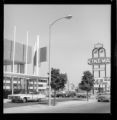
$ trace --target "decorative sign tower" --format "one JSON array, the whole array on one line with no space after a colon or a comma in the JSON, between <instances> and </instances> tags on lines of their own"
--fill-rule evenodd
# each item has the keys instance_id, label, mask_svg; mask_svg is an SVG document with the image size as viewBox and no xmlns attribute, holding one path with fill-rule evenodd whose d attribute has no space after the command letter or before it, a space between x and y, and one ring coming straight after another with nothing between
<instances>
[{"instance_id":1,"label":"decorative sign tower","mask_svg":"<svg viewBox=\"0 0 117 120\"><path fill-rule=\"evenodd\" d=\"M94 45L94 49L92 51L92 58L88 59L88 64L91 65L92 65L92 72L94 76L95 81L94 85L94 89L99 91L100 93L100 90L105 91L110 90L110 77L107 77L107 70L106 68L107 64L110 64L110 57L106 57L106 51L104 47L103 49L103 44L99 43L98 43ZM104 73L103 78L101 75L101 71L105 72ZM95 73L99 73L98 74L96 78ZM105 86L105 90L104 88Z\"/></svg>"}]
</instances>

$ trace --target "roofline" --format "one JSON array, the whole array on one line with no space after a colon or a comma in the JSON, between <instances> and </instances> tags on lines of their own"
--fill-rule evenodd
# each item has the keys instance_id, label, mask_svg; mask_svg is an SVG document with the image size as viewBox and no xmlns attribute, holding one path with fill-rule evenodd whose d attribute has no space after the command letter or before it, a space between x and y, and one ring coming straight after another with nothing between
<instances>
[{"instance_id":1,"label":"roofline","mask_svg":"<svg viewBox=\"0 0 117 120\"><path fill-rule=\"evenodd\" d=\"M43 78L48 79L48 77L40 77L36 75L32 75L20 73L7 72L4 72L4 76L16 77L20 78L18 77L23 78L42 78L45 79Z\"/></svg>"}]
</instances>

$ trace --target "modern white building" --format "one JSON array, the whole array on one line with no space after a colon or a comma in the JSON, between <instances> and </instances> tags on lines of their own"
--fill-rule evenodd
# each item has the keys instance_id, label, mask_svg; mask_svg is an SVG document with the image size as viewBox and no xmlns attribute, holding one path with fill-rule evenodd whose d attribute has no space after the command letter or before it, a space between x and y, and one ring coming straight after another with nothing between
<instances>
[{"instance_id":1,"label":"modern white building","mask_svg":"<svg viewBox=\"0 0 117 120\"><path fill-rule=\"evenodd\" d=\"M38 91L42 92L46 90L48 81L48 78L46 77L41 77L38 75L30 74L30 75L25 73L25 70L26 64L30 64L32 59L32 47L30 46L27 47L26 45L19 43L15 43L15 49L14 66L13 63L13 50L14 42L11 40L4 39L4 65L3 63L4 71L3 88L5 90L19 89L17 90L23 89L27 92L34 91ZM26 59L26 50L28 47L27 54L27 62ZM13 70L13 65L14 67L14 73ZM43 53L43 50L42 51Z\"/></svg>"}]
</instances>

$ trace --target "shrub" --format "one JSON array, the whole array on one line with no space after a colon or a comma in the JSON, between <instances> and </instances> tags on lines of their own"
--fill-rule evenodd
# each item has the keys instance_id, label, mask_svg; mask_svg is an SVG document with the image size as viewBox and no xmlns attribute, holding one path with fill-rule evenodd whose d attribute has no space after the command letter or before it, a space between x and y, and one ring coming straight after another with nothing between
<instances>
[{"instance_id":1,"label":"shrub","mask_svg":"<svg viewBox=\"0 0 117 120\"><path fill-rule=\"evenodd\" d=\"M5 90L4 88L3 93L3 99L7 99L8 97L8 95L12 94L12 90ZM18 94L23 90L20 89L14 89L14 94Z\"/></svg>"},{"instance_id":2,"label":"shrub","mask_svg":"<svg viewBox=\"0 0 117 120\"><path fill-rule=\"evenodd\" d=\"M13 92L10 90L3 90L3 97L4 99L9 97L7 96Z\"/></svg>"}]
</instances>

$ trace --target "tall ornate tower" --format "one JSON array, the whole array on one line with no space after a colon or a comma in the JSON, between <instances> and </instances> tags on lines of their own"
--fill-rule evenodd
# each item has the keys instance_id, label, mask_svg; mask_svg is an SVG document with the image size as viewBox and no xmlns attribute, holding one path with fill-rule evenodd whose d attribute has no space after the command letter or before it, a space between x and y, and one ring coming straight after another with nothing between
<instances>
[{"instance_id":1,"label":"tall ornate tower","mask_svg":"<svg viewBox=\"0 0 117 120\"><path fill-rule=\"evenodd\" d=\"M99 91L100 93L100 90L105 91L107 90L107 86L109 86L106 84L110 84L106 81L110 81L110 78L107 78L107 70L106 68L107 64L110 64L110 58L108 57L106 57L106 51L104 47L103 48L103 44L99 43L98 43L94 45L94 49L92 51L92 58L88 59L88 64L91 65L92 65L92 72L94 76L95 80L95 82L94 89ZM97 75L97 77L95 73L99 73ZM103 73L101 77L101 75L102 71L104 74ZM104 88L105 85L105 90Z\"/></svg>"}]
</instances>

